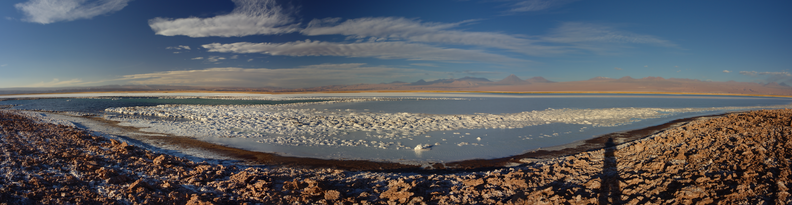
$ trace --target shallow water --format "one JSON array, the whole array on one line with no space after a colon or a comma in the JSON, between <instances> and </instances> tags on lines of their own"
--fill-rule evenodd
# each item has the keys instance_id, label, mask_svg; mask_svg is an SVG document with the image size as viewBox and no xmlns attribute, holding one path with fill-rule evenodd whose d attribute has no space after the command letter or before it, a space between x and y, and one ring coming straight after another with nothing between
<instances>
[{"instance_id":1,"label":"shallow water","mask_svg":"<svg viewBox=\"0 0 792 205\"><path fill-rule=\"evenodd\" d=\"M148 131L195 137L201 140L249 150L275 153L290 156L336 159L358 159L403 162L446 162L473 159L487 159L511 156L532 150L571 143L609 133L642 128L662 124L676 119L744 110L784 108L792 102L789 98L705 96L657 95L540 94L452 94L442 94L443 99L431 99L425 94L414 97L402 93L387 100L373 101L309 104L285 108L265 106L271 104L309 101L185 99L130 98L104 99L47 99L20 101L0 101L0 104L20 104L13 109L35 109L100 113L107 108L116 107L153 106L141 108L141 112L159 113L201 120L177 120L152 117L143 118L126 116L118 113L105 113L110 119L121 121L123 125L143 127ZM393 127L364 124L397 121L415 121L403 127ZM185 106L156 107L162 104L181 104ZM362 93L351 97L374 98ZM419 123L429 119L433 124ZM377 98L388 97L377 93ZM203 106L199 105L229 105L225 106ZM339 122L328 123L331 118ZM238 106L234 105L261 105L257 106Z\"/></svg>"},{"instance_id":2,"label":"shallow water","mask_svg":"<svg viewBox=\"0 0 792 205\"><path fill-rule=\"evenodd\" d=\"M668 95L608 95L586 94L496 94L500 97L466 97L461 100L436 100L406 99L395 101L376 101L334 104L305 105L304 108L322 110L326 109L331 110L338 109L342 110L351 109L358 111L383 112L401 112L439 114L463 114L486 113L496 114L540 110L551 108L558 109L564 108L583 109L616 108L630 107L641 108L698 108L736 106L761 106L785 104L792 102L789 98L749 97L696 96Z\"/></svg>"},{"instance_id":3,"label":"shallow water","mask_svg":"<svg viewBox=\"0 0 792 205\"><path fill-rule=\"evenodd\" d=\"M285 104L303 102L316 102L325 100L239 100L217 99L183 98L185 99L145 97L118 97L116 98L57 98L26 100L12 100L0 101L0 105L17 105L12 109L29 110L68 111L77 112L81 112L97 114L103 112L106 108L115 107L144 106L171 105L177 104L194 105L248 105L271 104Z\"/></svg>"}]
</instances>

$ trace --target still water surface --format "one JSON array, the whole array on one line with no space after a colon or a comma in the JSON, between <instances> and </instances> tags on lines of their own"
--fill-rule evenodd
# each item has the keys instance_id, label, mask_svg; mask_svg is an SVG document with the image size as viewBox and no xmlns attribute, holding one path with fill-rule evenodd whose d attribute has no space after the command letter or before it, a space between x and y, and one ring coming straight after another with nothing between
<instances>
[{"instance_id":1,"label":"still water surface","mask_svg":"<svg viewBox=\"0 0 792 205\"><path fill-rule=\"evenodd\" d=\"M455 95L454 99L430 100L423 96L417 98L403 95L395 97L399 100L358 102L323 104L312 104L296 107L296 109L337 110L371 113L418 113L448 115L459 115L481 113L502 114L570 108L574 109L643 108L718 108L716 109L674 113L658 118L638 119L632 122L613 127L598 127L590 125L555 123L508 129L470 129L435 131L430 131L420 135L402 139L385 139L374 137L378 133L370 132L350 132L341 136L331 136L339 139L350 140L373 140L400 143L410 147L422 144L437 145L425 151L383 149L361 146L343 147L321 146L293 146L278 144L257 143L255 138L224 138L216 137L198 138L206 141L255 151L272 152L290 156L342 159L359 159L403 162L444 162L480 158L486 159L511 156L540 148L566 144L614 132L636 129L662 124L677 119L730 112L766 108L760 106L778 106L792 103L791 98L709 96L665 95L613 95L591 94L450 94ZM167 104L226 105L276 104L303 102L313 102L322 100L242 100L132 98L86 99L74 98L0 101L0 105L17 104L13 109L71 111L103 114L103 109L112 107L153 106ZM356 97L368 97L363 94Z\"/></svg>"}]
</instances>

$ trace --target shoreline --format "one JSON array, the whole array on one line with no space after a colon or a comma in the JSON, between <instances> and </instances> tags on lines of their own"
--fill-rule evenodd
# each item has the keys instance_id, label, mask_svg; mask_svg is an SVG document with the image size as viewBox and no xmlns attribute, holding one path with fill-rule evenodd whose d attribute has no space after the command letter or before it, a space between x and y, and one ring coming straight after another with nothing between
<instances>
[{"instance_id":1,"label":"shoreline","mask_svg":"<svg viewBox=\"0 0 792 205\"><path fill-rule=\"evenodd\" d=\"M385 162L366 160L318 159L319 158L283 156L275 153L253 151L202 141L192 137L141 131L142 128L118 125L120 122L112 121L94 116L72 116L103 123L110 126L128 131L127 135L133 133L154 134L149 136L141 135L129 138L152 140L158 143L164 143L184 149L200 149L237 160L243 161L249 165L273 165L308 168L332 168L353 171L423 172L428 173L439 171L450 172L497 169L506 167L521 166L532 163L604 148L603 144L612 137L617 140L616 145L624 144L643 139L657 133L680 126L688 122L703 118L727 115L725 114L700 116L673 120L662 124L638 129L609 133L588 139L526 152L510 156L490 159L474 159L437 163L421 163L417 165L413 163ZM68 114L56 112L47 112L64 115Z\"/></svg>"},{"instance_id":2,"label":"shoreline","mask_svg":"<svg viewBox=\"0 0 792 205\"><path fill-rule=\"evenodd\" d=\"M699 117L669 121L659 125L616 132L554 146L549 148L544 147L540 150L525 151L521 153L515 152L506 153L512 155L503 157L488 159L480 159L462 158L458 160L443 162L401 161L385 161L358 159L354 160L346 159L327 159L285 155L272 151L253 151L226 145L202 141L190 136L189 133L174 133L170 134L158 133L168 135L166 137L147 136L148 139L167 143L174 146L208 150L236 159L259 164L273 164L295 166L318 167L331 167L352 170L395 170L412 171L435 170L460 170L489 169L513 166L551 158L569 155L600 148L605 139L614 137L617 139L624 138L628 141L640 139L628 136L622 137L618 133L643 133L639 135L647 136L667 128L675 123L694 120ZM115 127L128 129L143 133L142 128L119 126L117 122L112 122L98 118L91 118L94 120L103 121L107 124ZM621 144L621 140L616 141Z\"/></svg>"},{"instance_id":3,"label":"shoreline","mask_svg":"<svg viewBox=\"0 0 792 205\"><path fill-rule=\"evenodd\" d=\"M126 203L159 204L211 203L322 204L351 203L371 204L414 203L449 204L593 204L614 203L637 204L686 204L697 203L760 204L766 203L789 204L792 200L788 186L792 186L792 143L777 143L792 141L792 109L750 111L696 119L638 141L619 145L607 140L603 148L515 167L454 172L441 171L432 173L348 171L330 168L313 168L216 164L197 162L93 135L74 127L37 122L30 118L12 114L17 111L0 110L0 151L0 168L6 175L0 178L0 200L12 203Z\"/></svg>"},{"instance_id":4,"label":"shoreline","mask_svg":"<svg viewBox=\"0 0 792 205\"><path fill-rule=\"evenodd\" d=\"M709 93L687 92L646 92L624 91L478 91L472 90L468 91L464 90L455 91L433 90L377 90L355 91L327 91L315 92L311 91L301 92L266 92L244 91L211 91L189 90L175 90L173 91L131 91L121 92L117 91L85 92L41 93L28 93L6 94L0 94L0 100L14 96L53 95L66 95L89 94L111 94L115 93L122 94L137 94L158 93L169 94L188 93L192 94L197 93L220 94L226 93L231 94L258 94L273 95L312 94L354 93L465 93L518 94L629 94L676 95L692 95L715 96L733 96L756 97L767 97L792 98L792 95L749 94L731 93Z\"/></svg>"}]
</instances>

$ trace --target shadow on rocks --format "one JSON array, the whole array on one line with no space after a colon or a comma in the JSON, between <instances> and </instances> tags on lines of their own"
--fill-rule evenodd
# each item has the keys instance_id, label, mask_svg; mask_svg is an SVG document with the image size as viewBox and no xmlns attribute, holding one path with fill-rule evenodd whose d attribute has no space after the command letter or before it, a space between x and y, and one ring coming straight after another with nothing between
<instances>
[{"instance_id":1,"label":"shadow on rocks","mask_svg":"<svg viewBox=\"0 0 792 205\"><path fill-rule=\"evenodd\" d=\"M618 163L615 153L617 149L616 145L611 137L605 144L605 148L603 166L602 172L600 176L601 180L600 194L598 198L599 204L621 204L621 190L619 184L620 178L617 166Z\"/></svg>"}]
</instances>

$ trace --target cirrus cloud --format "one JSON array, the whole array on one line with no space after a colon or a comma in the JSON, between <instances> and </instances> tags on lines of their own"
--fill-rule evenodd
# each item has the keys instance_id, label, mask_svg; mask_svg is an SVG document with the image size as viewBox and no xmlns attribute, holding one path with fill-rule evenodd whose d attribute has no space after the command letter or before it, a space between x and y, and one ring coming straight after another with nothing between
<instances>
[{"instance_id":1,"label":"cirrus cloud","mask_svg":"<svg viewBox=\"0 0 792 205\"><path fill-rule=\"evenodd\" d=\"M605 54L618 49L623 48L627 45L634 44L640 44L674 48L678 48L678 45L663 39L649 35L637 34L625 31L621 31L611 27L598 24L578 22L566 22L554 29L546 36L540 37L541 41L546 43L550 46L556 46L567 49L567 51L588 51L596 53Z\"/></svg>"},{"instance_id":2,"label":"cirrus cloud","mask_svg":"<svg viewBox=\"0 0 792 205\"><path fill-rule=\"evenodd\" d=\"M574 0L524 0L518 2L511 5L512 9L509 10L509 12L526 12L539 11L548 9L561 6L576 1Z\"/></svg>"},{"instance_id":3,"label":"cirrus cloud","mask_svg":"<svg viewBox=\"0 0 792 205\"><path fill-rule=\"evenodd\" d=\"M790 73L785 71L775 72L768 72L746 71L740 71L739 74L754 77L756 80L755 81L763 83L775 82L777 83L779 82L792 83L792 73ZM756 79L757 78L764 78L762 79Z\"/></svg>"},{"instance_id":4,"label":"cirrus cloud","mask_svg":"<svg viewBox=\"0 0 792 205\"><path fill-rule=\"evenodd\" d=\"M362 63L348 63L344 64L326 64L312 65L294 68L275 69L261 68L252 69L232 67L212 68L197 70L171 71L126 75L117 80L138 84L159 85L217 86L233 86L264 87L268 86L294 88L330 85L387 82L412 78L423 78L442 77L446 73L433 71L414 69L394 68L379 66L367 66Z\"/></svg>"},{"instance_id":5,"label":"cirrus cloud","mask_svg":"<svg viewBox=\"0 0 792 205\"><path fill-rule=\"evenodd\" d=\"M340 18L315 19L310 22L306 28L301 30L302 34L310 36L327 35L344 35L350 38L364 39L368 37L370 42L379 41L402 41L418 43L475 46L502 49L512 52L536 56L546 56L581 51L590 51L598 53L606 53L629 44L641 44L666 47L677 47L675 43L652 36L621 31L611 27L592 23L572 22L565 22L546 35L536 36L513 35L495 32L481 32L454 30L453 29L463 24L476 22L478 20L469 20L452 23L424 22L418 20L393 17L378 17L376 18L363 18L351 19L341 22Z\"/></svg>"},{"instance_id":6,"label":"cirrus cloud","mask_svg":"<svg viewBox=\"0 0 792 205\"><path fill-rule=\"evenodd\" d=\"M164 18L159 17L149 20L149 25L157 35L170 36L182 35L192 37L207 37L211 36L228 37L236 37L252 35L266 35L290 33L295 32L299 30L298 24L290 24L295 21L291 16L290 11L277 4L274 0L231 0L236 4L236 8L230 13L209 18L202 18L194 17L174 19Z\"/></svg>"},{"instance_id":7,"label":"cirrus cloud","mask_svg":"<svg viewBox=\"0 0 792 205\"><path fill-rule=\"evenodd\" d=\"M788 72L766 72L748 71L740 71L739 73L743 75L753 76L760 75L766 75L777 76L781 76L792 77L792 74Z\"/></svg>"},{"instance_id":8,"label":"cirrus cloud","mask_svg":"<svg viewBox=\"0 0 792 205\"><path fill-rule=\"evenodd\" d=\"M24 20L31 22L43 24L48 24L60 21L71 21L79 19L89 19L96 16L113 12L118 11L124 8L130 0L31 0L27 2L15 4L16 8L24 12L26 17Z\"/></svg>"},{"instance_id":9,"label":"cirrus cloud","mask_svg":"<svg viewBox=\"0 0 792 205\"><path fill-rule=\"evenodd\" d=\"M52 81L46 82L41 82L29 85L26 86L29 87L51 87L70 86L84 84L83 80L79 79L74 79L62 81L58 78L54 78Z\"/></svg>"},{"instance_id":10,"label":"cirrus cloud","mask_svg":"<svg viewBox=\"0 0 792 205\"><path fill-rule=\"evenodd\" d=\"M242 42L227 44L214 43L201 46L211 52L236 53L260 53L272 55L293 56L333 56L356 57L373 57L383 59L397 59L420 60L463 62L478 61L503 63L524 62L529 62L526 60L516 59L494 54L487 53L476 50L470 50L446 48L440 48L422 44L416 44L401 42L377 42L355 43L339 43L308 40L284 43L258 43Z\"/></svg>"}]
</instances>

